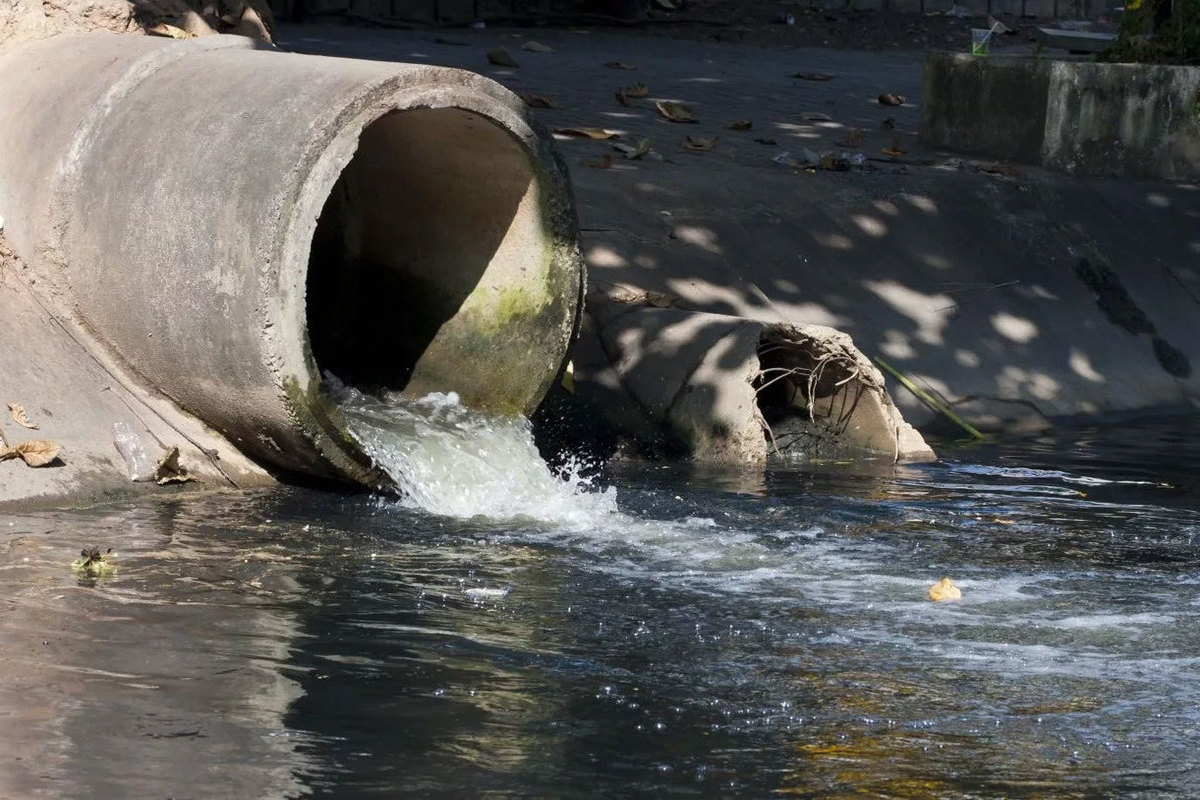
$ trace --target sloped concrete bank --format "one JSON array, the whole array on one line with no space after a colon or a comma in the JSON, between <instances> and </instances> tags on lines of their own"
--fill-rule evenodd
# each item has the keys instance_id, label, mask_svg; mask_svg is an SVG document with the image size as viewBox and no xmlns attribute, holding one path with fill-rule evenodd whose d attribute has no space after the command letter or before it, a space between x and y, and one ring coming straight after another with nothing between
<instances>
[{"instance_id":1,"label":"sloped concrete bank","mask_svg":"<svg viewBox=\"0 0 1200 800\"><path fill-rule=\"evenodd\" d=\"M235 36L183 41L93 33L10 46L0 56L0 211L5 235L25 262L9 257L0 288L0 400L22 404L43 425L32 436L57 439L66 448L58 470L6 470L0 500L99 493L129 486L128 470L113 444L113 422L131 423L151 454L179 444L191 473L226 486L270 480L238 451L274 472L375 486L383 483L340 413L327 374L359 388L457 392L467 405L497 413L530 413L559 372L578 322L584 277L570 188L549 140L529 124L522 101L490 80L460 70L277 53Z\"/></svg>"}]
</instances>

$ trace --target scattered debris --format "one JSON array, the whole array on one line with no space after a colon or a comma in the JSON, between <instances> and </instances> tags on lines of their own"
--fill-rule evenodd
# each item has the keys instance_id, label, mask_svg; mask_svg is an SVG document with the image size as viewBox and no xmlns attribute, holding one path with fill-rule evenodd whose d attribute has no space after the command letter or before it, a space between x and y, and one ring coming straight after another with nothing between
<instances>
[{"instance_id":1,"label":"scattered debris","mask_svg":"<svg viewBox=\"0 0 1200 800\"><path fill-rule=\"evenodd\" d=\"M748 119L737 119L729 123L728 129L738 131L742 131L751 130L753 126L753 122Z\"/></svg>"},{"instance_id":2,"label":"scattered debris","mask_svg":"<svg viewBox=\"0 0 1200 800\"><path fill-rule=\"evenodd\" d=\"M907 100L906 96L904 95L892 93L879 94L878 101L879 105L892 106L901 106L905 104Z\"/></svg>"},{"instance_id":3,"label":"scattered debris","mask_svg":"<svg viewBox=\"0 0 1200 800\"><path fill-rule=\"evenodd\" d=\"M661 161L661 157L652 152L650 138L641 138L635 146L619 143L613 145L613 148L624 155L628 159L634 160L646 157L656 157Z\"/></svg>"},{"instance_id":4,"label":"scattered debris","mask_svg":"<svg viewBox=\"0 0 1200 800\"><path fill-rule=\"evenodd\" d=\"M669 101L656 101L655 106L661 116L672 122L681 123L696 123L698 120L691 108L680 103Z\"/></svg>"},{"instance_id":5,"label":"scattered debris","mask_svg":"<svg viewBox=\"0 0 1200 800\"><path fill-rule=\"evenodd\" d=\"M61 447L52 441L40 440L26 440L11 446L0 446L0 461L17 458L21 458L27 466L36 468L50 465L58 459Z\"/></svg>"},{"instance_id":6,"label":"scattered debris","mask_svg":"<svg viewBox=\"0 0 1200 800\"><path fill-rule=\"evenodd\" d=\"M589 160L585 162L587 166L599 169L608 169L612 168L613 158L611 154L605 154L602 158Z\"/></svg>"},{"instance_id":7,"label":"scattered debris","mask_svg":"<svg viewBox=\"0 0 1200 800\"><path fill-rule=\"evenodd\" d=\"M881 149L882 154L892 157L898 157L905 154L905 151L901 150L899 146L899 140L895 138L890 146Z\"/></svg>"},{"instance_id":8,"label":"scattered debris","mask_svg":"<svg viewBox=\"0 0 1200 800\"><path fill-rule=\"evenodd\" d=\"M514 68L519 68L520 64L506 48L500 47L489 51L486 55L489 62L495 65Z\"/></svg>"},{"instance_id":9,"label":"scattered debris","mask_svg":"<svg viewBox=\"0 0 1200 800\"><path fill-rule=\"evenodd\" d=\"M521 50L538 53L549 53L554 52L552 48L548 46L532 40L522 43Z\"/></svg>"},{"instance_id":10,"label":"scattered debris","mask_svg":"<svg viewBox=\"0 0 1200 800\"><path fill-rule=\"evenodd\" d=\"M547 95L536 94L528 92L519 92L518 94L530 108L553 109L561 109L564 107L557 103L554 99Z\"/></svg>"},{"instance_id":11,"label":"scattered debris","mask_svg":"<svg viewBox=\"0 0 1200 800\"><path fill-rule=\"evenodd\" d=\"M677 307L681 301L679 297L671 294L637 289L630 287L618 285L606 294L607 298L614 302L629 305L643 306L657 308L670 308Z\"/></svg>"},{"instance_id":12,"label":"scattered debris","mask_svg":"<svg viewBox=\"0 0 1200 800\"><path fill-rule=\"evenodd\" d=\"M180 453L178 446L172 446L167 450L157 463L154 474L154 480L159 485L166 485L198 480L190 475L186 469L180 465L179 460Z\"/></svg>"},{"instance_id":13,"label":"scattered debris","mask_svg":"<svg viewBox=\"0 0 1200 800\"><path fill-rule=\"evenodd\" d=\"M712 150L720 137L701 137L688 135L685 139L683 147L687 150L697 152L707 152Z\"/></svg>"},{"instance_id":14,"label":"scattered debris","mask_svg":"<svg viewBox=\"0 0 1200 800\"><path fill-rule=\"evenodd\" d=\"M631 70L635 69L635 67L620 61L610 61L603 63L605 67L617 69Z\"/></svg>"},{"instance_id":15,"label":"scattered debris","mask_svg":"<svg viewBox=\"0 0 1200 800\"><path fill-rule=\"evenodd\" d=\"M606 140L619 138L619 133L603 129L591 128L569 127L571 128L557 128L553 129L554 133L562 135L580 138L587 138L595 140Z\"/></svg>"},{"instance_id":16,"label":"scattered debris","mask_svg":"<svg viewBox=\"0 0 1200 800\"><path fill-rule=\"evenodd\" d=\"M9 403L8 408L11 414L13 421L19 425L27 429L38 429L38 425L31 421L22 405L13 403Z\"/></svg>"},{"instance_id":17,"label":"scattered debris","mask_svg":"<svg viewBox=\"0 0 1200 800\"><path fill-rule=\"evenodd\" d=\"M1015 31L997 19L993 16L988 16L988 26L995 34L1004 35L1015 34Z\"/></svg>"},{"instance_id":18,"label":"scattered debris","mask_svg":"<svg viewBox=\"0 0 1200 800\"><path fill-rule=\"evenodd\" d=\"M934 602L955 601L962 599L962 591L949 578L945 577L928 588L926 593L929 600Z\"/></svg>"},{"instance_id":19,"label":"scattered debris","mask_svg":"<svg viewBox=\"0 0 1200 800\"><path fill-rule=\"evenodd\" d=\"M835 76L831 74L812 72L798 72L791 75L791 77L804 80L821 82L830 80Z\"/></svg>"},{"instance_id":20,"label":"scattered debris","mask_svg":"<svg viewBox=\"0 0 1200 800\"><path fill-rule=\"evenodd\" d=\"M71 570L81 577L95 578L108 576L116 572L115 555L110 547L102 554L97 546L89 548L85 548L80 551L80 558L71 563Z\"/></svg>"}]
</instances>

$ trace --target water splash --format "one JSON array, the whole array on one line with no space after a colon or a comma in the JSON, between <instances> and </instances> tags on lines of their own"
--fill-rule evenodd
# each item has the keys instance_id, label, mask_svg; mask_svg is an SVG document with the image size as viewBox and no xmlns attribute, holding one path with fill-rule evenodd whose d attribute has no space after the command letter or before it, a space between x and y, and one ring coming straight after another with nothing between
<instances>
[{"instance_id":1,"label":"water splash","mask_svg":"<svg viewBox=\"0 0 1200 800\"><path fill-rule=\"evenodd\" d=\"M617 513L615 489L599 489L581 474L581 464L571 461L557 474L548 467L534 444L530 422L522 417L491 417L463 407L455 393L434 393L415 401L391 396L378 399L339 384L330 378L339 398L339 407L350 421L352 433L375 464L392 478L401 494L401 505L435 514L461 518L524 519L577 528L593 524Z\"/></svg>"}]
</instances>

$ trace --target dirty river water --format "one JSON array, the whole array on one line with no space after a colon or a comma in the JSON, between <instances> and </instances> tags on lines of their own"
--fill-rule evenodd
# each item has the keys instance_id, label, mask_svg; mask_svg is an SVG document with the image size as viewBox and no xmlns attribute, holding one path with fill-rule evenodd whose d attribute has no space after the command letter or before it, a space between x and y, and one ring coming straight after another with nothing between
<instances>
[{"instance_id":1,"label":"dirty river water","mask_svg":"<svg viewBox=\"0 0 1200 800\"><path fill-rule=\"evenodd\" d=\"M165 493L150 500L80 509L0 514L0 798L399 797L444 798L889 797L1190 797L1200 785L1200 452L1196 421L1166 420L1084 429L976 446L942 445L942 462L906 467L779 467L760 473L666 465L621 466L589 482L553 479L542 462L530 463L525 429L477 431L450 406L433 404L407 425L425 442L389 465L415 476L405 501L286 488L248 493ZM82 546L117 549L120 570L108 580L76 580L68 566ZM427 426L464 428L484 449L446 456ZM961 603L931 604L924 588L945 575L963 587ZM387 420L378 420L377 455L388 457Z\"/></svg>"}]
</instances>

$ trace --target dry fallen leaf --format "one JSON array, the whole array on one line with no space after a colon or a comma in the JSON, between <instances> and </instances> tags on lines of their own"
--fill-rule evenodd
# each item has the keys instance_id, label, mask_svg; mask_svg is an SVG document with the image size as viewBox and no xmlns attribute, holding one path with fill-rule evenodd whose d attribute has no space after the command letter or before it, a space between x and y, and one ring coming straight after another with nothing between
<instances>
[{"instance_id":1,"label":"dry fallen leaf","mask_svg":"<svg viewBox=\"0 0 1200 800\"><path fill-rule=\"evenodd\" d=\"M195 34L170 24L160 22L160 23L146 29L147 34L177 39L186 39L195 38Z\"/></svg>"},{"instance_id":2,"label":"dry fallen leaf","mask_svg":"<svg viewBox=\"0 0 1200 800\"><path fill-rule=\"evenodd\" d=\"M616 144L612 146L629 159L638 159L651 153L651 143L649 138L643 138L638 141L636 146L621 144Z\"/></svg>"},{"instance_id":3,"label":"dry fallen leaf","mask_svg":"<svg viewBox=\"0 0 1200 800\"><path fill-rule=\"evenodd\" d=\"M548 46L532 40L522 43L521 49L526 51L540 53L549 53L554 52L552 48Z\"/></svg>"},{"instance_id":4,"label":"dry fallen leaf","mask_svg":"<svg viewBox=\"0 0 1200 800\"><path fill-rule=\"evenodd\" d=\"M811 81L827 81L834 77L833 75L824 73L808 72L797 72L790 77Z\"/></svg>"},{"instance_id":5,"label":"dry fallen leaf","mask_svg":"<svg viewBox=\"0 0 1200 800\"><path fill-rule=\"evenodd\" d=\"M605 140L618 138L619 134L615 132L602 129L592 128L581 128L574 127L570 128L554 128L553 132L561 135L598 140Z\"/></svg>"},{"instance_id":6,"label":"dry fallen leaf","mask_svg":"<svg viewBox=\"0 0 1200 800\"><path fill-rule=\"evenodd\" d=\"M528 92L519 92L519 96L524 100L527 105L533 108L552 109L560 109L564 108L552 98L546 95L536 94Z\"/></svg>"},{"instance_id":7,"label":"dry fallen leaf","mask_svg":"<svg viewBox=\"0 0 1200 800\"><path fill-rule=\"evenodd\" d=\"M881 148L881 152L885 155L892 157L897 157L905 154L905 152L899 148L899 140L893 140L893 141L890 147Z\"/></svg>"},{"instance_id":8,"label":"dry fallen leaf","mask_svg":"<svg viewBox=\"0 0 1200 800\"><path fill-rule=\"evenodd\" d=\"M38 425L32 422L28 416L24 408L19 404L9 403L8 406L13 420L19 425L28 429L37 429Z\"/></svg>"},{"instance_id":9,"label":"dry fallen leaf","mask_svg":"<svg viewBox=\"0 0 1200 800\"><path fill-rule=\"evenodd\" d=\"M649 90L648 86L640 82L631 87L628 87L623 90L623 94L629 98L646 98L649 94Z\"/></svg>"},{"instance_id":10,"label":"dry fallen leaf","mask_svg":"<svg viewBox=\"0 0 1200 800\"><path fill-rule=\"evenodd\" d=\"M862 130L858 128L851 128L847 130L845 137L841 140L834 143L840 147L856 147L861 144L862 136Z\"/></svg>"},{"instance_id":11,"label":"dry fallen leaf","mask_svg":"<svg viewBox=\"0 0 1200 800\"><path fill-rule=\"evenodd\" d=\"M610 61L604 63L604 66L609 68L631 70L636 68L634 66L618 61Z\"/></svg>"},{"instance_id":12,"label":"dry fallen leaf","mask_svg":"<svg viewBox=\"0 0 1200 800\"><path fill-rule=\"evenodd\" d=\"M936 602L959 600L962 598L962 591L948 578L944 577L938 582L934 584L927 589L927 596L929 600Z\"/></svg>"},{"instance_id":13,"label":"dry fallen leaf","mask_svg":"<svg viewBox=\"0 0 1200 800\"><path fill-rule=\"evenodd\" d=\"M743 131L752 129L753 125L753 121L746 119L738 119L731 122L728 126L729 129L737 131Z\"/></svg>"},{"instance_id":14,"label":"dry fallen leaf","mask_svg":"<svg viewBox=\"0 0 1200 800\"><path fill-rule=\"evenodd\" d=\"M690 108L682 104L670 101L656 101L655 106L661 116L672 122L683 123L694 123L699 122Z\"/></svg>"},{"instance_id":15,"label":"dry fallen leaf","mask_svg":"<svg viewBox=\"0 0 1200 800\"><path fill-rule=\"evenodd\" d=\"M605 154L602 158L589 160L585 162L587 166L599 169L610 169L613 162L612 154Z\"/></svg>"},{"instance_id":16,"label":"dry fallen leaf","mask_svg":"<svg viewBox=\"0 0 1200 800\"><path fill-rule=\"evenodd\" d=\"M904 105L906 101L906 96L892 93L886 93L879 95L878 102L880 105L899 106Z\"/></svg>"},{"instance_id":17,"label":"dry fallen leaf","mask_svg":"<svg viewBox=\"0 0 1200 800\"><path fill-rule=\"evenodd\" d=\"M608 293L608 297L612 302L631 305L642 305L657 308L669 308L677 306L680 302L680 298L671 294L638 289L627 286L618 286Z\"/></svg>"},{"instance_id":18,"label":"dry fallen leaf","mask_svg":"<svg viewBox=\"0 0 1200 800\"><path fill-rule=\"evenodd\" d=\"M720 137L699 137L687 136L683 145L685 149L697 152L707 152L712 150L719 138Z\"/></svg>"},{"instance_id":19,"label":"dry fallen leaf","mask_svg":"<svg viewBox=\"0 0 1200 800\"><path fill-rule=\"evenodd\" d=\"M60 446L52 441L30 440L17 443L10 447L0 448L0 461L16 458L21 458L28 467L43 467L52 463L58 458L60 451Z\"/></svg>"},{"instance_id":20,"label":"dry fallen leaf","mask_svg":"<svg viewBox=\"0 0 1200 800\"><path fill-rule=\"evenodd\" d=\"M165 485L197 480L189 474L179 463L179 447L172 446L164 454L157 463L153 478L158 485Z\"/></svg>"},{"instance_id":21,"label":"dry fallen leaf","mask_svg":"<svg viewBox=\"0 0 1200 800\"><path fill-rule=\"evenodd\" d=\"M825 122L829 122L833 120L829 115L821 112L803 112L802 117L805 121Z\"/></svg>"},{"instance_id":22,"label":"dry fallen leaf","mask_svg":"<svg viewBox=\"0 0 1200 800\"><path fill-rule=\"evenodd\" d=\"M515 68L521 66L518 62L507 49L500 47L489 51L487 54L488 61L495 65Z\"/></svg>"}]
</instances>

